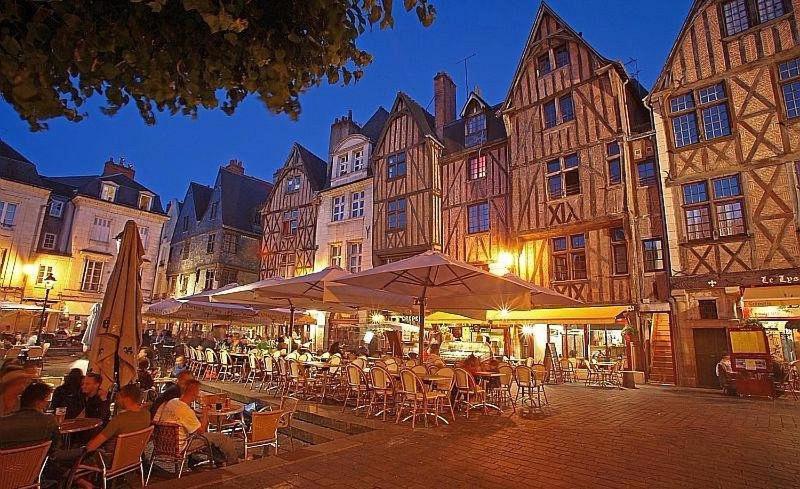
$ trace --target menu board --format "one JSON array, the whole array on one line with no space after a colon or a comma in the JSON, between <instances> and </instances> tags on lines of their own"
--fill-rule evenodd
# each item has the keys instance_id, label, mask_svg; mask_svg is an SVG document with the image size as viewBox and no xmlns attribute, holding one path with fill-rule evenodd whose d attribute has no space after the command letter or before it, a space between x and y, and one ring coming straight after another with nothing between
<instances>
[{"instance_id":1,"label":"menu board","mask_svg":"<svg viewBox=\"0 0 800 489\"><path fill-rule=\"evenodd\" d=\"M762 330L730 330L729 334L732 354L768 354L767 345L765 338L765 332Z\"/></svg>"}]
</instances>

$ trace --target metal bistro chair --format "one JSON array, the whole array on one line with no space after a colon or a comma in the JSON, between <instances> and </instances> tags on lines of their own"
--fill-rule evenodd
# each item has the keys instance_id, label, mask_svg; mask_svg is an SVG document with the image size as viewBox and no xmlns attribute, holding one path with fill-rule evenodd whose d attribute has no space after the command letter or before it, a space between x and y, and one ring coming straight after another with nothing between
<instances>
[{"instance_id":1,"label":"metal bistro chair","mask_svg":"<svg viewBox=\"0 0 800 489\"><path fill-rule=\"evenodd\" d=\"M261 382L259 386L259 390L268 392L272 390L278 390L278 385L276 379L276 371L274 359L269 355L263 355L261 360L262 364L262 371Z\"/></svg>"},{"instance_id":2,"label":"metal bistro chair","mask_svg":"<svg viewBox=\"0 0 800 489\"><path fill-rule=\"evenodd\" d=\"M438 381L432 386L434 390L442 395L439 406L441 410L445 409L449 411L453 420L455 420L454 407L451 401L451 396L455 382L455 372L453 368L449 367L443 367L438 369L435 373L436 376L450 379L446 381Z\"/></svg>"},{"instance_id":3,"label":"metal bistro chair","mask_svg":"<svg viewBox=\"0 0 800 489\"><path fill-rule=\"evenodd\" d=\"M415 428L417 416L422 416L426 427L428 426L428 417L433 415L435 425L439 426L439 407L442 394L436 391L428 391L420 378L413 370L405 368L400 371L401 386L401 391L399 392L400 402L397 408L396 425L401 421L412 420L412 429ZM410 414L404 418L401 417L405 411L410 411Z\"/></svg>"},{"instance_id":4,"label":"metal bistro chair","mask_svg":"<svg viewBox=\"0 0 800 489\"><path fill-rule=\"evenodd\" d=\"M113 456L108 467L104 458L100 452L93 452L99 460L99 465L93 465L85 463L86 456L92 454L85 454L80 458L71 472L68 483L66 487L71 487L74 480L83 476L94 474L100 475L103 489L107 487L109 481L116 478L138 470L140 474L142 485L146 486L142 457L144 451L151 437L154 427L150 426L144 429L134 432L117 435Z\"/></svg>"},{"instance_id":5,"label":"metal bistro chair","mask_svg":"<svg viewBox=\"0 0 800 489\"><path fill-rule=\"evenodd\" d=\"M488 413L486 402L486 391L478 385L471 373L462 368L455 368L455 382L457 391L456 406L465 406L465 415L468 420L470 410L480 406L483 407L484 414Z\"/></svg>"},{"instance_id":6,"label":"metal bistro chair","mask_svg":"<svg viewBox=\"0 0 800 489\"><path fill-rule=\"evenodd\" d=\"M174 423L155 422L153 426L153 450L150 460L150 465L145 482L145 486L149 481L154 465L158 462L172 463L179 479L181 476L189 456L196 453L204 453L208 459L206 463L210 463L213 459L210 446L201 435L194 433L187 436L183 447L181 448L179 441L182 426Z\"/></svg>"},{"instance_id":7,"label":"metal bistro chair","mask_svg":"<svg viewBox=\"0 0 800 489\"><path fill-rule=\"evenodd\" d=\"M37 489L41 487L41 475L52 442L48 441L40 444L0 451L0 488L7 489Z\"/></svg>"},{"instance_id":8,"label":"metal bistro chair","mask_svg":"<svg viewBox=\"0 0 800 489\"><path fill-rule=\"evenodd\" d=\"M386 422L386 416L391 410L395 408L395 401L396 395L394 381L392 374L385 367L375 366L370 371L372 386L369 408L367 414L368 417L373 415L378 416L382 416L382 420ZM374 412L376 408L380 408L378 412Z\"/></svg>"},{"instance_id":9,"label":"metal bistro chair","mask_svg":"<svg viewBox=\"0 0 800 489\"><path fill-rule=\"evenodd\" d=\"M232 362L230 354L225 350L221 350L219 353L219 366L217 372L217 380L224 381L228 380L232 380L235 376L235 368Z\"/></svg>"},{"instance_id":10,"label":"metal bistro chair","mask_svg":"<svg viewBox=\"0 0 800 489\"><path fill-rule=\"evenodd\" d=\"M257 412L252 413L252 419L250 431L245 433L244 440L244 458L248 459L248 450L259 447L263 448L262 457L267 455L269 446L275 447L276 456L278 451L278 433L279 423L284 413L283 411L270 411L267 407Z\"/></svg>"},{"instance_id":11,"label":"metal bistro chair","mask_svg":"<svg viewBox=\"0 0 800 489\"><path fill-rule=\"evenodd\" d=\"M361 409L367 409L370 405L366 403L362 404L362 400L367 401L370 395L370 387L363 370L352 362L346 366L347 392L344 399L342 411L346 410L348 400L353 399L356 405L353 410L356 412Z\"/></svg>"},{"instance_id":12,"label":"metal bistro chair","mask_svg":"<svg viewBox=\"0 0 800 489\"><path fill-rule=\"evenodd\" d=\"M218 374L220 365L217 353L211 348L207 348L205 351L206 363L206 367L203 373L201 378L206 378L210 380L218 380Z\"/></svg>"},{"instance_id":13,"label":"metal bistro chair","mask_svg":"<svg viewBox=\"0 0 800 489\"><path fill-rule=\"evenodd\" d=\"M516 413L516 400L511 391L511 387L515 376L514 373L514 368L507 364L502 364L498 367L498 371L501 375L499 378L499 387L497 390L498 400L503 404L510 404L512 408L512 412Z\"/></svg>"},{"instance_id":14,"label":"metal bistro chair","mask_svg":"<svg viewBox=\"0 0 800 489\"><path fill-rule=\"evenodd\" d=\"M560 358L560 364L563 378L564 382L572 383L577 381L576 371L572 360L568 358Z\"/></svg>"},{"instance_id":15,"label":"metal bistro chair","mask_svg":"<svg viewBox=\"0 0 800 489\"><path fill-rule=\"evenodd\" d=\"M524 365L519 365L515 371L515 375L518 387L516 398L521 400L523 406L528 405L528 406L541 409L542 405L542 396L544 396L545 404L549 404L547 398L544 384L538 382L531 368ZM534 394L536 397L534 400Z\"/></svg>"},{"instance_id":16,"label":"metal bistro chair","mask_svg":"<svg viewBox=\"0 0 800 489\"><path fill-rule=\"evenodd\" d=\"M336 390L341 384L340 376L341 374L341 357L335 355L330 357L328 364L328 368L318 372L316 385L318 389L320 403L324 403L326 397L327 397L329 390L333 391L334 399L336 396Z\"/></svg>"},{"instance_id":17,"label":"metal bistro chair","mask_svg":"<svg viewBox=\"0 0 800 489\"><path fill-rule=\"evenodd\" d=\"M255 383L256 379L259 375L263 375L262 364L260 358L259 360L253 352L248 355L248 361L249 369L246 377L245 378L244 387L246 388L249 383L252 390L255 388Z\"/></svg>"},{"instance_id":18,"label":"metal bistro chair","mask_svg":"<svg viewBox=\"0 0 800 489\"><path fill-rule=\"evenodd\" d=\"M294 451L294 435L292 423L295 414L297 410L299 399L292 397L283 396L279 408L282 414L278 422L278 429L283 431L289 437L290 441L291 450ZM277 452L277 445L276 447L276 454Z\"/></svg>"},{"instance_id":19,"label":"metal bistro chair","mask_svg":"<svg viewBox=\"0 0 800 489\"><path fill-rule=\"evenodd\" d=\"M599 385L602 381L602 376L600 371L598 367L592 362L588 360L583 360L587 370L587 377L585 382L585 386L595 385Z\"/></svg>"},{"instance_id":20,"label":"metal bistro chair","mask_svg":"<svg viewBox=\"0 0 800 489\"><path fill-rule=\"evenodd\" d=\"M424 376L428 374L427 366L423 365L413 365L415 366L409 368L417 375L420 376Z\"/></svg>"}]
</instances>

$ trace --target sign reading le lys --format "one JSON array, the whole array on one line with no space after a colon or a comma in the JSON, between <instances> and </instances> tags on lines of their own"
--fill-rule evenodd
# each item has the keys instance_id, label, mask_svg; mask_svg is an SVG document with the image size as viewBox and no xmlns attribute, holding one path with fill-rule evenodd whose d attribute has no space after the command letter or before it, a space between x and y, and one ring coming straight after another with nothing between
<instances>
[{"instance_id":1,"label":"sign reading le lys","mask_svg":"<svg viewBox=\"0 0 800 489\"><path fill-rule=\"evenodd\" d=\"M761 283L768 285L791 284L800 284L800 275L776 274L778 275L766 275L761 277Z\"/></svg>"}]
</instances>

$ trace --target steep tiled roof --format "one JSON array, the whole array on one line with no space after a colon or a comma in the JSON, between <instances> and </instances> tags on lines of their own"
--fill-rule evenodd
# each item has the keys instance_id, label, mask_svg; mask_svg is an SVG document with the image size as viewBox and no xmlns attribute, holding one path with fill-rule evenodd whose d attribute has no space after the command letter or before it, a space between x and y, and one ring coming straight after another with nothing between
<instances>
[{"instance_id":1,"label":"steep tiled roof","mask_svg":"<svg viewBox=\"0 0 800 489\"><path fill-rule=\"evenodd\" d=\"M118 173L109 175L68 176L46 177L46 180L54 191L66 195L70 192L99 199L102 191L102 182L112 182L118 185L114 202L128 207L138 208L139 196L140 191L149 192L154 195L151 211L157 213L164 213L160 197L146 187L125 175Z\"/></svg>"},{"instance_id":2,"label":"steep tiled roof","mask_svg":"<svg viewBox=\"0 0 800 489\"><path fill-rule=\"evenodd\" d=\"M213 191L211 187L194 182L190 182L190 189L194 201L193 206L195 213L195 221L199 221L205 213L209 204Z\"/></svg>"},{"instance_id":3,"label":"steep tiled roof","mask_svg":"<svg viewBox=\"0 0 800 489\"><path fill-rule=\"evenodd\" d=\"M384 126L389 117L389 112L384 107L380 106L379 107L361 129L360 132L374 143L377 141Z\"/></svg>"},{"instance_id":4,"label":"steep tiled roof","mask_svg":"<svg viewBox=\"0 0 800 489\"><path fill-rule=\"evenodd\" d=\"M6 143L0 140L0 177L5 179L36 186L44 186L45 183L38 173L34 164Z\"/></svg>"},{"instance_id":5,"label":"steep tiled roof","mask_svg":"<svg viewBox=\"0 0 800 489\"><path fill-rule=\"evenodd\" d=\"M300 159L306 170L306 173L313 189L317 191L321 190L325 187L327 178L327 163L315 155L309 150L295 141L294 146L297 148Z\"/></svg>"},{"instance_id":6,"label":"steep tiled roof","mask_svg":"<svg viewBox=\"0 0 800 489\"><path fill-rule=\"evenodd\" d=\"M433 138L438 140L435 130L435 117L422 107L422 106L409 96L403 92L398 92L398 98L402 99L408 108L413 118L424 135L433 137Z\"/></svg>"},{"instance_id":7,"label":"steep tiled roof","mask_svg":"<svg viewBox=\"0 0 800 489\"><path fill-rule=\"evenodd\" d=\"M221 208L223 225L239 229L248 232L259 232L260 226L254 221L253 217L270 193L273 185L266 181L250 176L240 174L221 168L218 180L221 186L222 196Z\"/></svg>"}]
</instances>

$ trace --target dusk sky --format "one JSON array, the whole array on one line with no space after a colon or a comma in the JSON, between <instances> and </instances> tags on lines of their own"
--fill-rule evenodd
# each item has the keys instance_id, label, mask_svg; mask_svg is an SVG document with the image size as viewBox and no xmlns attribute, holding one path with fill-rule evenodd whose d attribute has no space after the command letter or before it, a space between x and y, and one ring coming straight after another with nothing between
<instances>
[{"instance_id":1,"label":"dusk sky","mask_svg":"<svg viewBox=\"0 0 800 489\"><path fill-rule=\"evenodd\" d=\"M504 99L540 2L532 0L432 0L439 12L433 26L424 29L413 15L396 8L396 28L368 33L358 43L376 57L361 81L353 86L321 85L301 96L302 112L298 121L270 114L257 100L250 98L230 117L219 111L202 111L196 119L161 114L155 127L145 125L132 104L115 116L107 117L97 110L103 100L97 99L88 106L89 117L80 123L52 120L48 131L33 133L8 105L0 100L0 137L38 165L39 172L46 175L98 174L106 158L123 156L136 167L137 180L161 195L164 201L174 197L182 198L190 180L212 185L218 166L232 158L243 160L247 174L270 180L274 171L283 164L293 141L298 141L326 160L330 122L352 108L355 121L363 123L380 104L389 109L398 90L405 91L432 112L432 77L439 71L448 71L458 86L458 109L465 99L463 58L475 54L468 63L470 87L479 86L485 99L494 104ZM658 73L691 4L691 0L551 0L547 3L604 56L627 63L629 72L637 72L640 82L649 89Z\"/></svg>"}]
</instances>

